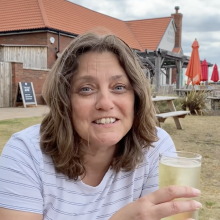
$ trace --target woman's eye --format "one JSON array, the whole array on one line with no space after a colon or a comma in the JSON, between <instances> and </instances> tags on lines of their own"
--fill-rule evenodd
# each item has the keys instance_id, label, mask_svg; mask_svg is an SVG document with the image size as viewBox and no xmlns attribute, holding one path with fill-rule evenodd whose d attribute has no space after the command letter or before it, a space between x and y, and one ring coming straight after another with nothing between
<instances>
[{"instance_id":1,"label":"woman's eye","mask_svg":"<svg viewBox=\"0 0 220 220\"><path fill-rule=\"evenodd\" d=\"M125 86L119 85L120 86L116 86L115 89L117 91L124 91L125 90Z\"/></svg>"},{"instance_id":2,"label":"woman's eye","mask_svg":"<svg viewBox=\"0 0 220 220\"><path fill-rule=\"evenodd\" d=\"M121 86L118 86L114 88L117 90L121 90L125 87Z\"/></svg>"},{"instance_id":3,"label":"woman's eye","mask_svg":"<svg viewBox=\"0 0 220 220\"><path fill-rule=\"evenodd\" d=\"M93 93L93 89L89 87L83 87L79 89L78 93L82 95L89 95Z\"/></svg>"},{"instance_id":4,"label":"woman's eye","mask_svg":"<svg viewBox=\"0 0 220 220\"><path fill-rule=\"evenodd\" d=\"M91 88L87 87L83 88L82 87L80 91L84 92L88 92L91 91Z\"/></svg>"}]
</instances>

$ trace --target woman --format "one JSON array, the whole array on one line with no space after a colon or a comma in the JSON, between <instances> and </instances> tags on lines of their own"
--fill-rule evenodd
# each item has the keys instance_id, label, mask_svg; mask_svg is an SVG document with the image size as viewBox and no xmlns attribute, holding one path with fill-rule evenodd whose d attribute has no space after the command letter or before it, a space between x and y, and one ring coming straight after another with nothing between
<instances>
[{"instance_id":1,"label":"woman","mask_svg":"<svg viewBox=\"0 0 220 220\"><path fill-rule=\"evenodd\" d=\"M69 46L55 64L46 81L43 94L50 111L40 125L33 126L12 136L2 152L0 163L1 170L0 177L0 219L44 220L49 219L53 220L88 219L116 220L121 219L157 220L177 213L199 209L201 205L193 201L171 201L180 197L197 197L200 192L195 189L185 187L173 186L158 190L158 163L159 153L170 150L176 150L169 135L161 129L156 127L154 110L150 95L150 90L137 58L129 47L121 40L115 36L111 35L100 36L92 33L87 33L76 38Z\"/></svg>"}]
</instances>

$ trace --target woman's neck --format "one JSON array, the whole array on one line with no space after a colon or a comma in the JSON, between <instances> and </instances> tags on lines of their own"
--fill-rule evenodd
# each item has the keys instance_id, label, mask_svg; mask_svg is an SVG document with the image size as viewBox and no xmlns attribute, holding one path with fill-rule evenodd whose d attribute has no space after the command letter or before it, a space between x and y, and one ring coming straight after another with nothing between
<instances>
[{"instance_id":1,"label":"woman's neck","mask_svg":"<svg viewBox=\"0 0 220 220\"><path fill-rule=\"evenodd\" d=\"M111 163L114 156L115 150L115 146L112 146L105 150L101 149L98 149L94 150L94 148L90 147L86 150L86 154L84 156L84 160L83 158L84 164L84 168L85 166L86 173L82 180L85 184L93 186L95 186L99 185L109 168Z\"/></svg>"}]
</instances>

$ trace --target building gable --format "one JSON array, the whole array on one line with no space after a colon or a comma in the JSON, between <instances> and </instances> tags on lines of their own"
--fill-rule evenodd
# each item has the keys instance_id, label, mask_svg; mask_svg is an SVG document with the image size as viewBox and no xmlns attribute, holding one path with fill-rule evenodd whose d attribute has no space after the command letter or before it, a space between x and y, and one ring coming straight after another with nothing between
<instances>
[{"instance_id":1,"label":"building gable","mask_svg":"<svg viewBox=\"0 0 220 220\"><path fill-rule=\"evenodd\" d=\"M174 19L171 19L161 40L158 46L157 45L157 49L161 49L169 51L173 51L173 49L175 45L175 34L176 30L174 21L172 20Z\"/></svg>"},{"instance_id":2,"label":"building gable","mask_svg":"<svg viewBox=\"0 0 220 220\"><path fill-rule=\"evenodd\" d=\"M131 21L126 21L126 23L131 30L138 41L142 46L142 48L150 50L156 50L169 24L172 19L172 17L167 17L163 18L147 19Z\"/></svg>"}]
</instances>

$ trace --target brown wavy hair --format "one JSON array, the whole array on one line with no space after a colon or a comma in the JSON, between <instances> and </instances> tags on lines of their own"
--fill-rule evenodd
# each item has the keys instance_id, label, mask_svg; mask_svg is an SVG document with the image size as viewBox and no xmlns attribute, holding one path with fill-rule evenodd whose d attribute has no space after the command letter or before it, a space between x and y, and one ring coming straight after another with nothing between
<instances>
[{"instance_id":1,"label":"brown wavy hair","mask_svg":"<svg viewBox=\"0 0 220 220\"><path fill-rule=\"evenodd\" d=\"M85 169L83 161L84 154L80 148L81 139L74 128L72 119L71 98L71 88L73 75L77 72L79 65L79 57L83 54L89 51L100 52L108 51L113 53L117 56L120 63L126 72L135 93L135 115L132 128L129 131L120 141L117 145L111 165L112 169L118 172L119 170L130 171L136 167L139 163L143 161L143 148L149 148L153 142L157 141L155 111L151 99L150 87L140 65L138 58L130 47L121 39L111 34L103 35L102 36L95 33L85 33L72 41L55 63L46 80L43 90L43 96L50 109L49 113L45 116L41 124L40 131L40 145L42 150L45 154L50 155L53 160L56 170L66 175L71 179L77 180L80 175L85 175Z\"/></svg>"}]
</instances>

